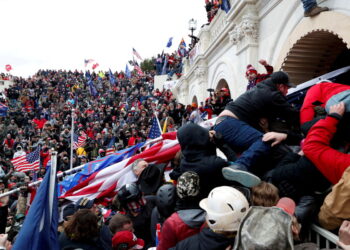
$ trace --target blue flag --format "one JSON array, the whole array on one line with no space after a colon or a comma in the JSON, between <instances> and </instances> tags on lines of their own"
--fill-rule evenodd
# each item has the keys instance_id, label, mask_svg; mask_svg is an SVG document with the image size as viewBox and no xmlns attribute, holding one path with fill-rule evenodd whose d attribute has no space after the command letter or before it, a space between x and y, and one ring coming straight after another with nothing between
<instances>
[{"instance_id":1,"label":"blue flag","mask_svg":"<svg viewBox=\"0 0 350 250\"><path fill-rule=\"evenodd\" d=\"M63 181L58 184L58 188L59 196L63 195L67 191L72 188L86 179L94 173L130 157L135 154L137 150L141 148L145 143L140 143L132 147L124 149L107 156L91 162L85 164L82 170L75 174L66 177Z\"/></svg>"},{"instance_id":2,"label":"blue flag","mask_svg":"<svg viewBox=\"0 0 350 250\"><path fill-rule=\"evenodd\" d=\"M0 104L0 117L4 117L7 116L8 107L5 105L1 103Z\"/></svg>"},{"instance_id":3,"label":"blue flag","mask_svg":"<svg viewBox=\"0 0 350 250\"><path fill-rule=\"evenodd\" d=\"M172 41L173 37L170 37L168 42L167 43L166 47L170 48L172 45Z\"/></svg>"},{"instance_id":4,"label":"blue flag","mask_svg":"<svg viewBox=\"0 0 350 250\"><path fill-rule=\"evenodd\" d=\"M115 85L116 84L116 80L110 68L109 70L109 80L112 85Z\"/></svg>"},{"instance_id":5,"label":"blue flag","mask_svg":"<svg viewBox=\"0 0 350 250\"><path fill-rule=\"evenodd\" d=\"M221 3L221 9L225 11L227 13L229 12L230 8L230 4L228 0L222 0L220 1Z\"/></svg>"},{"instance_id":6,"label":"blue flag","mask_svg":"<svg viewBox=\"0 0 350 250\"><path fill-rule=\"evenodd\" d=\"M127 63L126 65L125 74L127 78L131 78L131 73L129 69Z\"/></svg>"},{"instance_id":7,"label":"blue flag","mask_svg":"<svg viewBox=\"0 0 350 250\"><path fill-rule=\"evenodd\" d=\"M95 86L94 85L92 80L90 78L88 82L90 93L91 95L95 97L98 96L98 93Z\"/></svg>"},{"instance_id":8,"label":"blue flag","mask_svg":"<svg viewBox=\"0 0 350 250\"><path fill-rule=\"evenodd\" d=\"M58 215L57 182L56 173L51 173L51 171L47 171L43 181L39 187L33 202L26 217L23 225L12 248L14 250L59 250L59 246L57 230L58 224Z\"/></svg>"}]
</instances>

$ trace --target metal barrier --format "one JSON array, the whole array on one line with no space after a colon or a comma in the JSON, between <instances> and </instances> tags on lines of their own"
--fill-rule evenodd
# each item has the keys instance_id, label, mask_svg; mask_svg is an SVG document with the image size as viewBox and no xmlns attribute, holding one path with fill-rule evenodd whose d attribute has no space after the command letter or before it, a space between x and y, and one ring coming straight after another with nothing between
<instances>
[{"instance_id":1,"label":"metal barrier","mask_svg":"<svg viewBox=\"0 0 350 250\"><path fill-rule=\"evenodd\" d=\"M338 236L329 231L322 228L314 224L310 228L308 240L311 242L312 242L316 243L319 248L334 249L342 249L337 246L338 238Z\"/></svg>"}]
</instances>

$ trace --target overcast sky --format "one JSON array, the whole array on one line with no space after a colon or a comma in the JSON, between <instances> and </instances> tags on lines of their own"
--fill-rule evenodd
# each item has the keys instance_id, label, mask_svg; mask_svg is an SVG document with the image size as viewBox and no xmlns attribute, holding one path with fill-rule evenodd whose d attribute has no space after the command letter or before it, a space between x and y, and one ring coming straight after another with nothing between
<instances>
[{"instance_id":1,"label":"overcast sky","mask_svg":"<svg viewBox=\"0 0 350 250\"><path fill-rule=\"evenodd\" d=\"M188 46L190 41L189 37L188 24L189 19L193 18L198 21L196 35L201 25L206 22L206 14L203 0L89 0L0 0L0 30L1 34L0 51L0 72L5 72L5 64L11 64L13 68L12 74L26 76L34 74L39 68L58 69L84 69L84 59L93 59L100 64L100 69L124 70L128 60L132 59L132 47L136 49L143 58L149 58L160 53L165 47L169 37L174 37L172 47L164 51L169 52L174 52L183 36Z\"/></svg>"}]
</instances>

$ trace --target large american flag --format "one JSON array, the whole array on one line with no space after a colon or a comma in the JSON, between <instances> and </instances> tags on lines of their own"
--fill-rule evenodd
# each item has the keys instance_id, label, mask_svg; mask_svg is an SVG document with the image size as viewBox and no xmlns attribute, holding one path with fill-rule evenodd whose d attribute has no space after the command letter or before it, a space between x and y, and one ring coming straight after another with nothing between
<instances>
[{"instance_id":1,"label":"large american flag","mask_svg":"<svg viewBox=\"0 0 350 250\"><path fill-rule=\"evenodd\" d=\"M83 131L82 131L80 136L78 136L75 132L73 136L74 144L74 148L76 149L80 147L83 147L85 145L87 137L86 133Z\"/></svg>"},{"instance_id":2,"label":"large american flag","mask_svg":"<svg viewBox=\"0 0 350 250\"><path fill-rule=\"evenodd\" d=\"M97 199L98 202L104 202L106 198L108 200L114 197L122 186L126 184L136 182L137 178L132 171L131 164L136 160L141 158L148 162L157 164L162 163L166 163L175 157L176 153L180 150L180 146L176 137L176 132L170 132L172 133L162 134L163 140L139 154L112 165L94 173L85 180L66 192L61 197L69 200L76 201L82 197L86 197L89 199Z\"/></svg>"},{"instance_id":3,"label":"large american flag","mask_svg":"<svg viewBox=\"0 0 350 250\"><path fill-rule=\"evenodd\" d=\"M26 155L20 156L17 157L11 160L11 162L13 165L16 171L20 172L24 172L33 170L35 171L39 170L40 160L40 147L36 147L38 148L34 151Z\"/></svg>"}]
</instances>

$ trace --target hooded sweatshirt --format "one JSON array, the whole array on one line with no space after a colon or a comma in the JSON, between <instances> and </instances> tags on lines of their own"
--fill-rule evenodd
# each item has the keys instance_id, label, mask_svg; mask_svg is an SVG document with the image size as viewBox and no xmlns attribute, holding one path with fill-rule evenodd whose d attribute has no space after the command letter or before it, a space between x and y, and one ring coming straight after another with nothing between
<instances>
[{"instance_id":1,"label":"hooded sweatshirt","mask_svg":"<svg viewBox=\"0 0 350 250\"><path fill-rule=\"evenodd\" d=\"M179 129L177 135L183 157L180 163L180 167L171 173L171 178L176 180L183 173L187 171L194 171L200 176L200 189L201 197L206 197L214 187L227 183L222 174L222 168L228 166L229 163L216 155L216 147L210 140L208 130L196 124L187 124Z\"/></svg>"}]
</instances>

